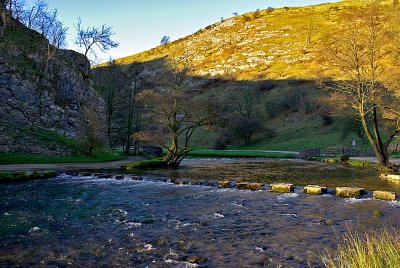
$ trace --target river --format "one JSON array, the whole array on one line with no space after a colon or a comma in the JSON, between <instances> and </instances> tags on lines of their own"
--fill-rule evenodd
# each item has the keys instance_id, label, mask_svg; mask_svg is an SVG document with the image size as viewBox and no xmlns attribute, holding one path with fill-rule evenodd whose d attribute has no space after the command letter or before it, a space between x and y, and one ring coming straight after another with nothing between
<instances>
[{"instance_id":1,"label":"river","mask_svg":"<svg viewBox=\"0 0 400 268\"><path fill-rule=\"evenodd\" d=\"M332 167L308 162L257 160L186 160L179 171L153 170L139 173L145 181L105 179L93 177L62 175L53 179L0 185L0 267L39 266L56 267L217 267L322 267L321 255L326 251L332 252L341 241L341 236L351 230L378 228L389 225L400 229L400 203L374 200L370 198L356 199L344 199L329 195L311 196L299 193L281 194L264 191L242 191L201 186L180 186L156 180L176 177L208 179L242 178L248 180L273 180L279 172L265 166L297 166L305 172L299 174L298 184L308 183L325 174L323 183L334 179L339 183L358 184L363 174L367 177L376 175L367 170L350 169L355 174L349 175L348 168ZM364 179L364 188L387 187L386 183L366 185ZM282 178L294 178L297 173L281 174Z\"/></svg>"}]
</instances>

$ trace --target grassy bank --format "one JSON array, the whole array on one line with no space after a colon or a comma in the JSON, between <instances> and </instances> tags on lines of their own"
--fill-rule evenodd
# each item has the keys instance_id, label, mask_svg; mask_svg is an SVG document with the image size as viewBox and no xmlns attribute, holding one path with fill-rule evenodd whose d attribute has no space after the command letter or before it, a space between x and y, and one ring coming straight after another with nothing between
<instances>
[{"instance_id":1,"label":"grassy bank","mask_svg":"<svg viewBox=\"0 0 400 268\"><path fill-rule=\"evenodd\" d=\"M33 154L23 153L0 153L0 165L11 164L33 164L56 163L83 163L102 162L118 160L126 159L126 156L119 155L111 153L99 153L92 157L84 156L50 156Z\"/></svg>"},{"instance_id":2,"label":"grassy bank","mask_svg":"<svg viewBox=\"0 0 400 268\"><path fill-rule=\"evenodd\" d=\"M384 230L382 231L376 231L365 233L351 233L345 236L342 241L340 241L339 247L336 253L332 255L328 253L323 259L325 266L329 268L337 268L341 267L356 268L373 268L396 267L400 267L400 234L398 231L390 230Z\"/></svg>"},{"instance_id":3,"label":"grassy bank","mask_svg":"<svg viewBox=\"0 0 400 268\"><path fill-rule=\"evenodd\" d=\"M283 153L275 152L268 152L253 150L225 150L227 151L221 150L196 150L189 152L188 156L191 157L197 157L202 158L211 157L221 158L219 157L228 158L283 158L287 158L291 159L296 158L296 154Z\"/></svg>"},{"instance_id":4,"label":"grassy bank","mask_svg":"<svg viewBox=\"0 0 400 268\"><path fill-rule=\"evenodd\" d=\"M34 171L36 172L0 172L0 183L16 182L21 181L25 181L38 179L42 179L54 177L58 174L57 173L53 171L46 171L38 172Z\"/></svg>"},{"instance_id":5,"label":"grassy bank","mask_svg":"<svg viewBox=\"0 0 400 268\"><path fill-rule=\"evenodd\" d=\"M130 163L127 164L121 167L122 169L127 170L133 169L137 169L154 168L165 167L165 164L163 160L159 158L154 158L156 159L153 159L138 161Z\"/></svg>"}]
</instances>

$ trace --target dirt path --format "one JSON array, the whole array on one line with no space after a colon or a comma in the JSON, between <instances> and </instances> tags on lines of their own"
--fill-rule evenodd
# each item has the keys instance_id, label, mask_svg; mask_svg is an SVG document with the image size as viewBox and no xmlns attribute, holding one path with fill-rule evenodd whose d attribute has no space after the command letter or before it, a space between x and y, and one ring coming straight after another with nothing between
<instances>
[{"instance_id":1,"label":"dirt path","mask_svg":"<svg viewBox=\"0 0 400 268\"><path fill-rule=\"evenodd\" d=\"M115 161L94 163L63 163L41 164L20 164L4 165L0 165L0 171L42 171L47 170L58 171L62 172L62 171L85 170L89 170L112 169L119 169L123 165L127 163L135 161L143 160L146 158L140 157L129 157L128 159Z\"/></svg>"}]
</instances>

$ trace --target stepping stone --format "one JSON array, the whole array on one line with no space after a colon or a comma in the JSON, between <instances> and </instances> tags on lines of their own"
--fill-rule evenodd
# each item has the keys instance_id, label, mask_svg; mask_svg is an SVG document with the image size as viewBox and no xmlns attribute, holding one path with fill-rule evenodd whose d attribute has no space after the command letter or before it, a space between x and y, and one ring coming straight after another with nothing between
<instances>
[{"instance_id":1,"label":"stepping stone","mask_svg":"<svg viewBox=\"0 0 400 268\"><path fill-rule=\"evenodd\" d=\"M289 193L293 192L294 188L293 184L283 183L274 183L270 184L270 190L273 192L285 193Z\"/></svg>"},{"instance_id":2,"label":"stepping stone","mask_svg":"<svg viewBox=\"0 0 400 268\"><path fill-rule=\"evenodd\" d=\"M304 187L304 193L312 195L318 195L325 194L327 192L327 188L325 187L320 186L316 185L306 185L308 186Z\"/></svg>"},{"instance_id":3,"label":"stepping stone","mask_svg":"<svg viewBox=\"0 0 400 268\"><path fill-rule=\"evenodd\" d=\"M218 183L218 187L221 188L230 188L230 182L228 181L219 181Z\"/></svg>"},{"instance_id":4,"label":"stepping stone","mask_svg":"<svg viewBox=\"0 0 400 268\"><path fill-rule=\"evenodd\" d=\"M396 193L392 192L384 191L374 191L373 193L373 197L377 199L392 201L396 200Z\"/></svg>"},{"instance_id":5,"label":"stepping stone","mask_svg":"<svg viewBox=\"0 0 400 268\"><path fill-rule=\"evenodd\" d=\"M246 182L242 183L237 183L237 189L240 190L249 190L256 191L261 190L261 184L259 183L249 183Z\"/></svg>"},{"instance_id":6,"label":"stepping stone","mask_svg":"<svg viewBox=\"0 0 400 268\"><path fill-rule=\"evenodd\" d=\"M337 187L336 190L336 195L341 197L352 198L357 198L361 196L361 195L365 193L365 191L363 188L345 187Z\"/></svg>"},{"instance_id":7,"label":"stepping stone","mask_svg":"<svg viewBox=\"0 0 400 268\"><path fill-rule=\"evenodd\" d=\"M379 176L383 179L398 181L400 182L400 175L392 174L382 174Z\"/></svg>"}]
</instances>

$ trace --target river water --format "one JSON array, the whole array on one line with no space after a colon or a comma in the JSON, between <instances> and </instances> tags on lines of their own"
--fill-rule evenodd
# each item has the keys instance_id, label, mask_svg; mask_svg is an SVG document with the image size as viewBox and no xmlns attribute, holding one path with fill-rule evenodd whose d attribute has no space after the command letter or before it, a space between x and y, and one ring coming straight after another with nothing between
<instances>
[{"instance_id":1,"label":"river water","mask_svg":"<svg viewBox=\"0 0 400 268\"><path fill-rule=\"evenodd\" d=\"M258 160L187 160L180 171L148 171L142 174L148 181L102 179L91 177L63 175L53 179L1 185L0 190L0 267L22 267L31 266L54 267L197 267L271 267L322 267L321 255L326 251L333 251L341 240L341 236L350 230L388 226L400 228L400 203L374 200L370 198L356 199L344 199L329 195L311 196L300 194L280 194L263 191L251 192L200 186L179 186L169 183L149 181L162 177L189 177L200 174L206 177L231 178L227 171L253 174L247 180L269 179L268 171L263 169L268 161ZM309 163L275 161L286 166L290 163L306 168ZM255 169L262 170L265 178L256 177ZM247 172L241 169L248 164L253 166ZM199 264L192 264L188 262L194 260ZM354 170L363 174L365 170ZM382 212L379 217L374 211ZM301 176L306 182L309 178ZM330 169L331 175L336 169ZM339 181L344 179L337 175Z\"/></svg>"}]
</instances>

